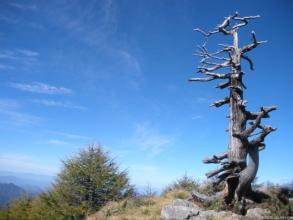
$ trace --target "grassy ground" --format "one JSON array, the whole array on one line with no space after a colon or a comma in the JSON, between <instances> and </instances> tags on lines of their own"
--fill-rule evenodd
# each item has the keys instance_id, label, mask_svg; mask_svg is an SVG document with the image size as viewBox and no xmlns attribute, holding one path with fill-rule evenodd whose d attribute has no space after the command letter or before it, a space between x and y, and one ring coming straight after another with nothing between
<instances>
[{"instance_id":1,"label":"grassy ground","mask_svg":"<svg viewBox=\"0 0 293 220\"><path fill-rule=\"evenodd\" d=\"M87 220L161 220L160 216L161 210L163 206L171 203L175 199L187 199L190 195L190 191L183 189L173 189L164 193L160 196L143 196L134 198L130 198L126 200L119 202L110 202L105 206L98 212L88 217ZM266 190L266 194L270 195L270 199L260 204L251 204L246 208L251 208L258 207L266 209L269 209L271 213L271 217L277 219L281 216L292 216L293 206L292 202L287 204L285 204L278 199L278 194L276 188L270 188ZM214 202L209 204L203 209L210 210L226 210L235 211L233 207L228 207L223 203L219 201ZM210 189L206 188L203 191L207 192Z\"/></svg>"},{"instance_id":2,"label":"grassy ground","mask_svg":"<svg viewBox=\"0 0 293 220\"><path fill-rule=\"evenodd\" d=\"M131 198L120 202L110 202L98 212L88 217L87 220L106 220L104 219L111 220L160 220L161 208L165 205L171 203L174 199L179 198L184 199L191 195L190 193L184 190L175 190L169 192L162 196L147 196L135 198Z\"/></svg>"}]
</instances>

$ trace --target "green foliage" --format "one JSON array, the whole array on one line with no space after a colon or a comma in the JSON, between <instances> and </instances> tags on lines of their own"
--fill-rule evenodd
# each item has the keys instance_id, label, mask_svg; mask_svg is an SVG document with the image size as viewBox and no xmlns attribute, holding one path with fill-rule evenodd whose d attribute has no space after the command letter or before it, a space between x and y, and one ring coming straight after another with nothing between
<instances>
[{"instance_id":1,"label":"green foliage","mask_svg":"<svg viewBox=\"0 0 293 220\"><path fill-rule=\"evenodd\" d=\"M191 192L193 190L195 190L199 188L200 184L196 180L191 177L190 177L185 174L184 176L177 180L173 183L166 187L162 192L163 195L171 191L178 190L182 189L183 190Z\"/></svg>"},{"instance_id":2,"label":"green foliage","mask_svg":"<svg viewBox=\"0 0 293 220\"><path fill-rule=\"evenodd\" d=\"M56 183L52 192L43 196L42 198L47 204L60 212L60 214L66 217L65 219L78 219L87 214L98 210L109 201L117 201L130 196L133 192L133 188L129 183L126 171L120 171L114 160L110 158L108 154L102 150L100 146L92 145L85 150L82 150L75 158L64 161L63 162L64 167L62 171L58 176Z\"/></svg>"},{"instance_id":3,"label":"green foliage","mask_svg":"<svg viewBox=\"0 0 293 220\"><path fill-rule=\"evenodd\" d=\"M1 209L0 212L0 220L8 220L9 216L9 212L8 208L4 209Z\"/></svg>"},{"instance_id":4,"label":"green foliage","mask_svg":"<svg viewBox=\"0 0 293 220\"><path fill-rule=\"evenodd\" d=\"M12 202L9 204L8 209L0 211L0 219L3 220L28 220L29 218L30 213L31 205L32 198L28 195L26 193L23 197L16 199Z\"/></svg>"}]
</instances>

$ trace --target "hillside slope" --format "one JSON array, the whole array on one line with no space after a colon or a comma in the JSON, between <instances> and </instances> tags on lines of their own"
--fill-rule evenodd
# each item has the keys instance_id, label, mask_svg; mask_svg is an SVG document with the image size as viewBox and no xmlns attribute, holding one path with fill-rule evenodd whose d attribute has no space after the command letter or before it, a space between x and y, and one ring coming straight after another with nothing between
<instances>
[{"instance_id":1,"label":"hillside slope","mask_svg":"<svg viewBox=\"0 0 293 220\"><path fill-rule=\"evenodd\" d=\"M0 183L0 208L5 207L5 205L16 198L20 197L24 195L26 191L22 188L12 183Z\"/></svg>"}]
</instances>

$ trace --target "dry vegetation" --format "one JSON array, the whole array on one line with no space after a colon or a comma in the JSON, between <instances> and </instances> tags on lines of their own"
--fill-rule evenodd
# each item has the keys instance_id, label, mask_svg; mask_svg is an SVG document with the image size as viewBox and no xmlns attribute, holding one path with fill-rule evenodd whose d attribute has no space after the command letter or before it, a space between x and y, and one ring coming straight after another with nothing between
<instances>
[{"instance_id":1,"label":"dry vegetation","mask_svg":"<svg viewBox=\"0 0 293 220\"><path fill-rule=\"evenodd\" d=\"M100 211L92 215L88 216L87 220L160 220L161 209L164 205L169 204L176 199L186 199L190 197L190 192L195 189L201 192L209 194L214 193L212 186L207 182L200 184L190 178L184 176L184 177L172 184L164 190L160 196L156 196L150 193L126 199L119 202L110 202L103 207ZM287 201L283 201L280 197L280 186L272 185L257 187L266 193L271 197L261 204L253 203L249 204L247 208L251 208L258 207L268 209L272 212L272 218L277 218L287 216L292 216L293 206L292 202L289 202L288 198L289 194L287 194ZM219 201L215 201L205 205L204 209L209 210L214 210L218 211L223 210L232 210L237 213L236 206L232 207L226 205ZM292 185L289 191L289 193L292 193Z\"/></svg>"},{"instance_id":2,"label":"dry vegetation","mask_svg":"<svg viewBox=\"0 0 293 220\"><path fill-rule=\"evenodd\" d=\"M184 199L191 195L188 191L181 189L176 189L165 194L161 196L143 196L134 198L130 198L119 202L110 202L105 206L98 212L88 217L87 220L105 220L103 219L112 220L159 220L160 218L161 208L165 205L171 203L174 199L179 198Z\"/></svg>"}]
</instances>

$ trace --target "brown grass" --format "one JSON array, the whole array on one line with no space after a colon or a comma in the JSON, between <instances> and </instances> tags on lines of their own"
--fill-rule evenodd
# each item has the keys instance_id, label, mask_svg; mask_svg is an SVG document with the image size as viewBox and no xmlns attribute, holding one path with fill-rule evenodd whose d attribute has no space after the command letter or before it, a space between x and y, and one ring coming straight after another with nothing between
<instances>
[{"instance_id":1,"label":"brown grass","mask_svg":"<svg viewBox=\"0 0 293 220\"><path fill-rule=\"evenodd\" d=\"M98 212L88 217L87 220L160 220L161 208L166 205L172 202L173 200L178 198L183 199L187 198L190 194L186 191L182 190L176 190L169 192L162 196L156 196L136 198L131 198L124 200L120 202L110 202L105 206Z\"/></svg>"},{"instance_id":2,"label":"brown grass","mask_svg":"<svg viewBox=\"0 0 293 220\"><path fill-rule=\"evenodd\" d=\"M87 220L160 220L161 209L165 205L170 204L173 200L178 199L185 199L189 197L191 193L187 190L181 189L174 189L165 193L160 196L152 196L154 195L133 198L129 198L120 202L110 202L105 206L98 212L92 215L88 216ZM264 191L271 197L269 199L260 204L247 204L247 208L252 208L257 207L271 210L272 218L277 218L281 216L292 216L293 210L293 203L283 204L277 197L277 188L270 187ZM201 206L206 210L217 210L215 211L224 210L237 211L237 206L228 206L220 201L216 201L206 206ZM210 189L208 186L204 186L205 187L199 190L209 194ZM221 219L219 218L211 218L214 219Z\"/></svg>"}]
</instances>

